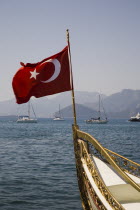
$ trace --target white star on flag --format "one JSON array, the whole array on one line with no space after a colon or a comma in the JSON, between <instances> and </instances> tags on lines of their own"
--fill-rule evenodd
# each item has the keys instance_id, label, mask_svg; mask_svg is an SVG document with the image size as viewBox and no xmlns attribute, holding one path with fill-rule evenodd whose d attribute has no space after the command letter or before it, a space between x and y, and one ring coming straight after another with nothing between
<instances>
[{"instance_id":1,"label":"white star on flag","mask_svg":"<svg viewBox=\"0 0 140 210\"><path fill-rule=\"evenodd\" d=\"M36 68L34 71L30 71L31 74L30 79L32 78L36 79L36 77L39 73L36 72Z\"/></svg>"}]
</instances>

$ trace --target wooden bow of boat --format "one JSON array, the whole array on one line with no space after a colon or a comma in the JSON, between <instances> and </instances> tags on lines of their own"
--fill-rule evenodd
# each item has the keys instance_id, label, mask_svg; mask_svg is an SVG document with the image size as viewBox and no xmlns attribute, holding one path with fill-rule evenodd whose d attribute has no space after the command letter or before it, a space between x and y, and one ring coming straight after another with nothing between
<instances>
[{"instance_id":1,"label":"wooden bow of boat","mask_svg":"<svg viewBox=\"0 0 140 210\"><path fill-rule=\"evenodd\" d=\"M140 165L121 156L105 148L93 137L91 135L84 132L80 131L77 125L73 126L74 143L74 147L78 180L78 181L82 202L83 208L87 210L90 209L120 209L118 210L127 209L140 209L140 187L138 183L140 183Z\"/></svg>"}]
</instances>

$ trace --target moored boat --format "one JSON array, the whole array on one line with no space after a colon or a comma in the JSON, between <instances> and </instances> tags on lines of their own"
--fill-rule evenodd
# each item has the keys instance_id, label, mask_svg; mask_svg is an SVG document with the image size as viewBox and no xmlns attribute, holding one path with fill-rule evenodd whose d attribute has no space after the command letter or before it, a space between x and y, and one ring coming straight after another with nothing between
<instances>
[{"instance_id":1,"label":"moored boat","mask_svg":"<svg viewBox=\"0 0 140 210\"><path fill-rule=\"evenodd\" d=\"M109 121L106 119L100 119L100 117L98 118L92 118L88 120L86 120L86 123L93 124L105 124Z\"/></svg>"},{"instance_id":2,"label":"moored boat","mask_svg":"<svg viewBox=\"0 0 140 210\"><path fill-rule=\"evenodd\" d=\"M105 117L103 119L103 116L101 114L101 97L99 94L99 107L98 114L98 118L91 118L87 120L86 119L86 123L91 124L105 124L109 121L108 120L106 116L105 110L103 106L103 102L102 104L103 112Z\"/></svg>"},{"instance_id":3,"label":"moored boat","mask_svg":"<svg viewBox=\"0 0 140 210\"><path fill-rule=\"evenodd\" d=\"M34 111L33 107L30 103L30 100L28 103L28 115L19 115L17 121L17 123L37 123L37 120L36 115ZM32 110L34 114L35 118L31 118L31 114L30 113L31 111L30 110L32 106Z\"/></svg>"},{"instance_id":4,"label":"moored boat","mask_svg":"<svg viewBox=\"0 0 140 210\"><path fill-rule=\"evenodd\" d=\"M63 119L62 114L60 108L60 104L59 106L59 110L57 114L55 114L55 116L53 120L56 121L64 121L64 117Z\"/></svg>"},{"instance_id":5,"label":"moored boat","mask_svg":"<svg viewBox=\"0 0 140 210\"><path fill-rule=\"evenodd\" d=\"M129 121L134 122L140 122L140 113L138 111L137 115L130 118Z\"/></svg>"},{"instance_id":6,"label":"moored boat","mask_svg":"<svg viewBox=\"0 0 140 210\"><path fill-rule=\"evenodd\" d=\"M28 116L18 116L17 123L37 123L37 119L33 119Z\"/></svg>"},{"instance_id":7,"label":"moored boat","mask_svg":"<svg viewBox=\"0 0 140 210\"><path fill-rule=\"evenodd\" d=\"M52 120L57 121L64 121L64 119L59 117L56 117Z\"/></svg>"}]
</instances>

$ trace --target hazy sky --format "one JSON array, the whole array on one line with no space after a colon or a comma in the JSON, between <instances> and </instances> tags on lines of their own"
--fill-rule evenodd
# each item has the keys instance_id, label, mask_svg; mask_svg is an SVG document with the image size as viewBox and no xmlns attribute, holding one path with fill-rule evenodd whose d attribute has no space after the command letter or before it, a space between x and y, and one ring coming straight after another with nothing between
<instances>
[{"instance_id":1,"label":"hazy sky","mask_svg":"<svg viewBox=\"0 0 140 210\"><path fill-rule=\"evenodd\" d=\"M71 51L75 90L86 91L97 91L109 95L127 88L134 89L140 89L140 0L0 0L0 58L1 62L0 69L0 101L13 98L12 81L13 76L20 67L19 62L38 62L45 58L50 56L62 50L67 45L66 38L66 29L70 29L70 35Z\"/></svg>"}]
</instances>

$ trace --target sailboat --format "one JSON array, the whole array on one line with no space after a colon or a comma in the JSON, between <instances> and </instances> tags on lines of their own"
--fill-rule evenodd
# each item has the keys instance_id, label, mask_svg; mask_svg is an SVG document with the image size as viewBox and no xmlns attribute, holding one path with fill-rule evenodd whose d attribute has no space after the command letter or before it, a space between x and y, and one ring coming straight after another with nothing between
<instances>
[{"instance_id":1,"label":"sailboat","mask_svg":"<svg viewBox=\"0 0 140 210\"><path fill-rule=\"evenodd\" d=\"M101 102L102 102L99 94L99 106L98 117L96 118L92 118L88 120L86 120L86 123L97 124L104 124L108 122L108 120L106 116L105 110L102 103L102 106L105 117L105 119L102 118L100 109L101 107Z\"/></svg>"},{"instance_id":2,"label":"sailboat","mask_svg":"<svg viewBox=\"0 0 140 210\"><path fill-rule=\"evenodd\" d=\"M140 113L138 111L137 115L130 118L129 121L134 122L140 122Z\"/></svg>"},{"instance_id":3,"label":"sailboat","mask_svg":"<svg viewBox=\"0 0 140 210\"><path fill-rule=\"evenodd\" d=\"M19 115L17 121L17 123L37 123L37 120L36 115L33 108L32 104L31 104L29 100L28 105L28 115ZM31 112L31 107L34 114L35 118L31 118L30 114Z\"/></svg>"},{"instance_id":4,"label":"sailboat","mask_svg":"<svg viewBox=\"0 0 140 210\"><path fill-rule=\"evenodd\" d=\"M60 108L60 103L59 105L59 109L58 114L55 114L55 116L53 120L56 121L64 121L64 117L63 119Z\"/></svg>"}]
</instances>

